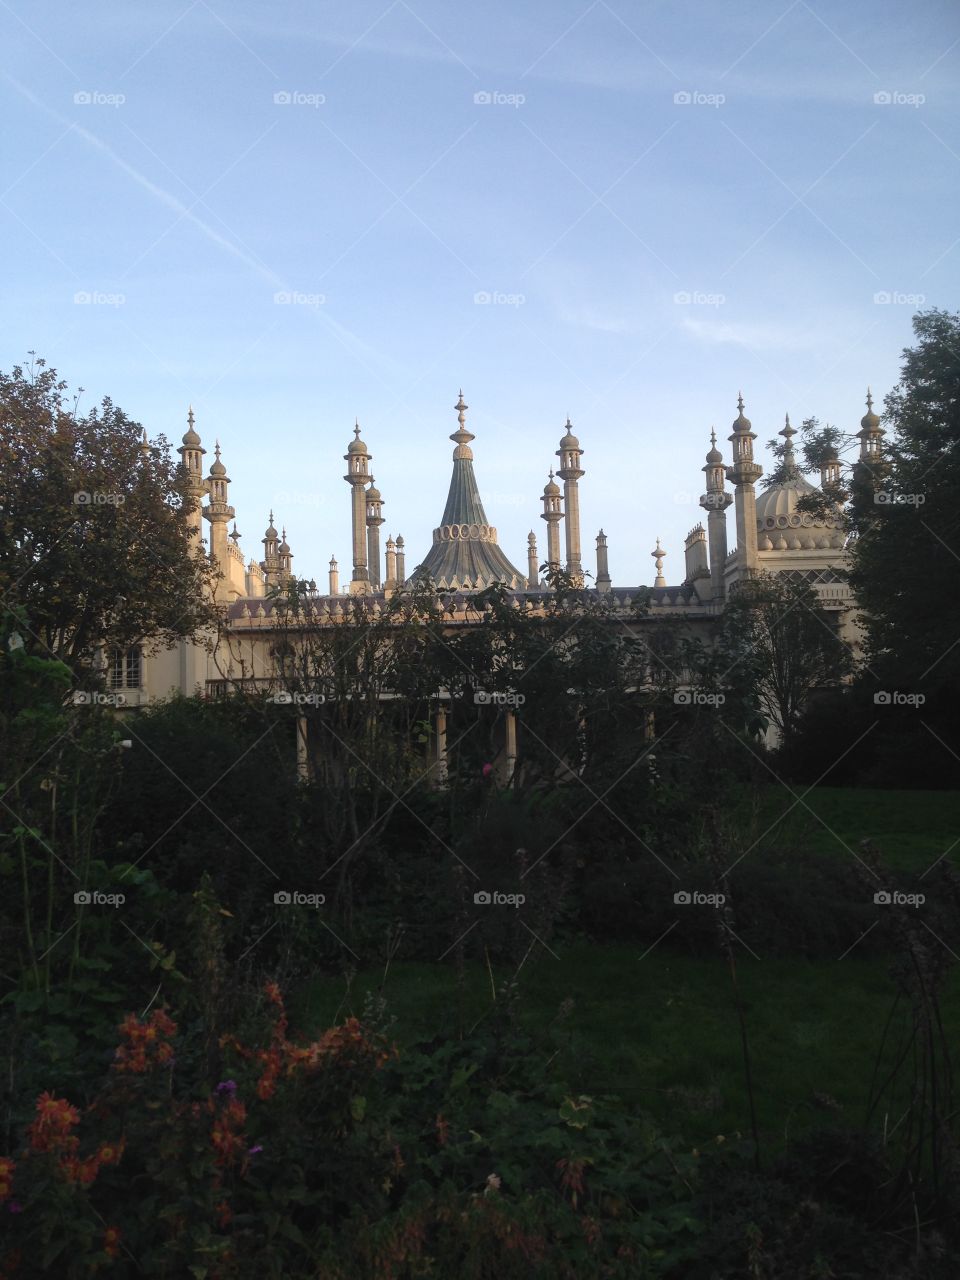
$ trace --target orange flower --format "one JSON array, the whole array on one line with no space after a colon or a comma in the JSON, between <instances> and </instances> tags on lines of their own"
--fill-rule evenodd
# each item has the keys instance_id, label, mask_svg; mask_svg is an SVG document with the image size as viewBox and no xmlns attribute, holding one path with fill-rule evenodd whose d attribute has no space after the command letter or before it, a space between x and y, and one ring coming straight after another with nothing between
<instances>
[{"instance_id":1,"label":"orange flower","mask_svg":"<svg viewBox=\"0 0 960 1280\"><path fill-rule=\"evenodd\" d=\"M29 1138L32 1150L39 1152L57 1151L74 1152L79 1142L69 1131L79 1122L79 1111L64 1099L58 1099L48 1092L44 1092L38 1099L36 1105L36 1117L29 1130Z\"/></svg>"},{"instance_id":2,"label":"orange flower","mask_svg":"<svg viewBox=\"0 0 960 1280\"><path fill-rule=\"evenodd\" d=\"M115 1054L115 1069L119 1071L141 1074L146 1072L151 1066L169 1064L173 1058L173 1049L166 1039L176 1034L177 1026L161 1008L153 1012L145 1024L134 1014L128 1014L118 1028L128 1043L118 1047Z\"/></svg>"},{"instance_id":3,"label":"orange flower","mask_svg":"<svg viewBox=\"0 0 960 1280\"><path fill-rule=\"evenodd\" d=\"M104 1234L103 1246L105 1251L109 1257L114 1258L119 1255L119 1247L122 1236L118 1227L108 1227Z\"/></svg>"}]
</instances>

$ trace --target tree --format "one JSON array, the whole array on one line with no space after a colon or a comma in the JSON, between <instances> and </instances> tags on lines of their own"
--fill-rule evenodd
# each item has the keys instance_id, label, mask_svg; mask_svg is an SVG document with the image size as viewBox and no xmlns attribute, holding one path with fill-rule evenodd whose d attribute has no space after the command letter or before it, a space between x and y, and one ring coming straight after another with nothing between
<instances>
[{"instance_id":1,"label":"tree","mask_svg":"<svg viewBox=\"0 0 960 1280\"><path fill-rule=\"evenodd\" d=\"M932 714L956 686L960 673L960 370L960 315L935 310L914 316L913 326L918 345L905 350L900 381L885 399L884 467L879 474L864 475L855 487L850 519L854 535L851 581L863 616L868 662L880 680L894 680L893 689L906 690L923 688Z\"/></svg>"},{"instance_id":2,"label":"tree","mask_svg":"<svg viewBox=\"0 0 960 1280\"><path fill-rule=\"evenodd\" d=\"M777 728L782 739L787 739L816 690L837 685L850 670L852 658L828 613L822 607L816 592L808 583L780 574L773 576L763 575L742 584L731 598L721 620L718 650L724 665L729 664L726 679L742 689L745 683L752 687L763 715Z\"/></svg>"},{"instance_id":3,"label":"tree","mask_svg":"<svg viewBox=\"0 0 960 1280\"><path fill-rule=\"evenodd\" d=\"M64 382L39 358L25 368L16 365L9 375L0 373L0 596L6 609L18 608L23 624L20 633L27 650L59 657L75 674L90 667L97 644L125 648L140 643L159 648L197 632L214 619L207 590L212 572L210 561L190 541L185 480L162 435L150 447L141 440L141 428L108 398L82 415L78 411L79 394L71 402Z\"/></svg>"}]
</instances>

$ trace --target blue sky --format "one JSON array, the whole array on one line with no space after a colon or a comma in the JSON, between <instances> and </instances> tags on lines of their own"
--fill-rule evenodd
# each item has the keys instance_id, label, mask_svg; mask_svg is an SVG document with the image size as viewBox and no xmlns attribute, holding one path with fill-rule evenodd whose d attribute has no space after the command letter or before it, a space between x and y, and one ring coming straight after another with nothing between
<instances>
[{"instance_id":1,"label":"blue sky","mask_svg":"<svg viewBox=\"0 0 960 1280\"><path fill-rule=\"evenodd\" d=\"M868 381L879 399L895 381L916 304L956 309L960 263L958 231L960 12L953 3L637 3L567 0L471 5L429 0L355 0L350 4L200 0L67 4L7 0L0 6L5 134L0 222L5 242L2 365L8 369L33 348L92 399L107 393L149 429L179 442L191 400L206 447L220 437L245 552L258 557L270 506L287 529L298 573L322 581L331 551L349 567L349 494L342 457L358 415L385 504L385 533L405 535L410 569L426 552L447 492L458 387L464 386L482 496L508 556L523 569L528 529L546 546L539 498L568 413L585 449L581 501L587 567L598 527L606 529L615 584L651 582L654 538L662 537L669 581L682 579L682 538L696 522L711 424L726 443L741 387L761 447L790 418L813 416L856 431Z\"/></svg>"}]
</instances>

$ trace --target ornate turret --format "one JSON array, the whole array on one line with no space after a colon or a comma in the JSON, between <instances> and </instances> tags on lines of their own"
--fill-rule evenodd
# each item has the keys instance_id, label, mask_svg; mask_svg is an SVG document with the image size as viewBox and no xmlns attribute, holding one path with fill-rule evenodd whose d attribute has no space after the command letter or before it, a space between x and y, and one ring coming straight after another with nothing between
<instances>
[{"instance_id":1,"label":"ornate turret","mask_svg":"<svg viewBox=\"0 0 960 1280\"><path fill-rule=\"evenodd\" d=\"M596 586L598 591L604 593L610 591L612 583L608 565L608 545L607 538L602 528L596 537L596 549L597 567Z\"/></svg>"},{"instance_id":2,"label":"ornate turret","mask_svg":"<svg viewBox=\"0 0 960 1280\"><path fill-rule=\"evenodd\" d=\"M384 587L386 593L391 593L397 589L397 563L396 542L390 534L386 542L385 559L386 563Z\"/></svg>"},{"instance_id":3,"label":"ornate turret","mask_svg":"<svg viewBox=\"0 0 960 1280\"><path fill-rule=\"evenodd\" d=\"M370 476L370 485L365 494L368 553L368 567L371 585L378 588L381 584L380 549L380 537L379 528L384 522L382 511L383 500L379 490L375 486L373 476Z\"/></svg>"},{"instance_id":4,"label":"ornate turret","mask_svg":"<svg viewBox=\"0 0 960 1280\"><path fill-rule=\"evenodd\" d=\"M332 556L329 563L328 577L329 593L330 596L338 596L340 591L338 564L336 558Z\"/></svg>"},{"instance_id":5,"label":"ornate turret","mask_svg":"<svg viewBox=\"0 0 960 1280\"><path fill-rule=\"evenodd\" d=\"M350 590L352 594L364 594L370 591L370 576L368 567L366 529L366 487L370 478L368 464L372 458L360 436L359 423L355 422L354 439L349 444L344 459L348 464L348 472L343 479L351 485L353 572Z\"/></svg>"},{"instance_id":6,"label":"ornate turret","mask_svg":"<svg viewBox=\"0 0 960 1280\"><path fill-rule=\"evenodd\" d=\"M475 437L465 426L466 405L461 391L455 408L458 414L458 429L449 437L454 443L452 476L441 523L433 532L433 543L418 571L431 577L439 587L478 590L504 582L509 589L521 589L526 579L510 562L498 545L496 528L488 524L479 493L473 466L473 454L470 444ZM400 574L400 539L398 539L398 578Z\"/></svg>"},{"instance_id":7,"label":"ornate turret","mask_svg":"<svg viewBox=\"0 0 960 1280\"><path fill-rule=\"evenodd\" d=\"M861 420L861 429L858 435L860 442L860 454L859 461L869 467L873 467L881 461L883 431L880 418L873 410L873 396L868 386L866 398L867 412Z\"/></svg>"},{"instance_id":8,"label":"ornate turret","mask_svg":"<svg viewBox=\"0 0 960 1280\"><path fill-rule=\"evenodd\" d=\"M559 486L555 482L552 468L549 473L548 483L544 488L542 497L543 509L541 516L547 524L548 541L547 552L547 563L550 569L557 570L560 566L559 524L563 517L562 503Z\"/></svg>"},{"instance_id":9,"label":"ornate turret","mask_svg":"<svg viewBox=\"0 0 960 1280\"><path fill-rule=\"evenodd\" d=\"M279 583L281 572L281 563L279 551L278 532L274 524L274 512L270 510L269 523L262 540L264 548L264 558L260 565L267 586L274 586Z\"/></svg>"},{"instance_id":10,"label":"ornate turret","mask_svg":"<svg viewBox=\"0 0 960 1280\"><path fill-rule=\"evenodd\" d=\"M202 446L200 436L196 431L194 413L191 404L187 414L188 428L182 439L182 444L178 451L186 478L188 495L190 502L189 521L198 543L201 537L202 520L201 507L202 500L207 491L207 483L202 474L204 456L206 451Z\"/></svg>"},{"instance_id":11,"label":"ornate turret","mask_svg":"<svg viewBox=\"0 0 960 1280\"><path fill-rule=\"evenodd\" d=\"M825 492L839 484L841 476L841 466L838 453L835 447L829 446L825 449L822 459L820 468L821 478L821 487Z\"/></svg>"},{"instance_id":12,"label":"ornate turret","mask_svg":"<svg viewBox=\"0 0 960 1280\"><path fill-rule=\"evenodd\" d=\"M530 590L537 590L539 586L539 563L536 534L531 530L528 535L528 566L527 585Z\"/></svg>"},{"instance_id":13,"label":"ornate turret","mask_svg":"<svg viewBox=\"0 0 960 1280\"><path fill-rule=\"evenodd\" d=\"M402 586L406 580L405 563L405 543L402 536L398 535L396 542L396 551L397 555L396 566L397 578L398 586Z\"/></svg>"},{"instance_id":14,"label":"ornate turret","mask_svg":"<svg viewBox=\"0 0 960 1280\"><path fill-rule=\"evenodd\" d=\"M281 533L282 540L278 547L278 556L280 563L280 577L281 581L286 582L292 577L292 561L293 555L287 540L285 527Z\"/></svg>"},{"instance_id":15,"label":"ornate turret","mask_svg":"<svg viewBox=\"0 0 960 1280\"><path fill-rule=\"evenodd\" d=\"M753 459L753 442L756 438L751 422L744 414L744 402L741 393L738 397L738 416L732 426L732 433L729 438L733 448L733 462L726 469L727 476L735 486L738 561L740 570L747 575L755 573L758 568L757 526L755 484L764 471Z\"/></svg>"},{"instance_id":16,"label":"ornate turret","mask_svg":"<svg viewBox=\"0 0 960 1280\"><path fill-rule=\"evenodd\" d=\"M581 464L582 451L578 440L572 431L572 425L568 416L566 423L566 430L556 454L560 459L559 476L564 480L564 508L566 520L565 530L567 561L566 570L576 585L583 586L583 573L581 559L580 524L578 481L584 474Z\"/></svg>"},{"instance_id":17,"label":"ornate turret","mask_svg":"<svg viewBox=\"0 0 960 1280\"><path fill-rule=\"evenodd\" d=\"M701 506L708 514L708 540L711 593L714 600L720 600L724 594L724 573L727 554L727 534L726 509L733 501L733 495L725 490L725 471L721 453L717 448L716 432L711 428L711 447L706 456L705 465L702 469L706 477L706 490L699 500Z\"/></svg>"},{"instance_id":18,"label":"ornate turret","mask_svg":"<svg viewBox=\"0 0 960 1280\"><path fill-rule=\"evenodd\" d=\"M236 513L228 501L228 487L230 482L224 465L221 460L221 451L218 440L215 446L215 459L211 466L206 486L210 496L209 503L202 513L210 524L210 556L222 576L214 593L217 600L228 597L227 584L230 577L230 566L228 556L228 544L227 525Z\"/></svg>"}]
</instances>

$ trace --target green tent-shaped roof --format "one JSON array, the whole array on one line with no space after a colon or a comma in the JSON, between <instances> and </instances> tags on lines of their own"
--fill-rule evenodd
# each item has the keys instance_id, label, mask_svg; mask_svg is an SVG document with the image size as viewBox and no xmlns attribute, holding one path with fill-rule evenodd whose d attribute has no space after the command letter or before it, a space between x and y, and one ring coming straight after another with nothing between
<instances>
[{"instance_id":1,"label":"green tent-shaped roof","mask_svg":"<svg viewBox=\"0 0 960 1280\"><path fill-rule=\"evenodd\" d=\"M511 589L526 588L526 579L509 561L497 544L496 529L488 524L477 486L470 443L475 437L465 429L465 405L461 391L457 405L459 428L450 437L455 443L451 482L440 526L434 530L432 547L415 573L429 576L440 588L481 589L503 582Z\"/></svg>"}]
</instances>

